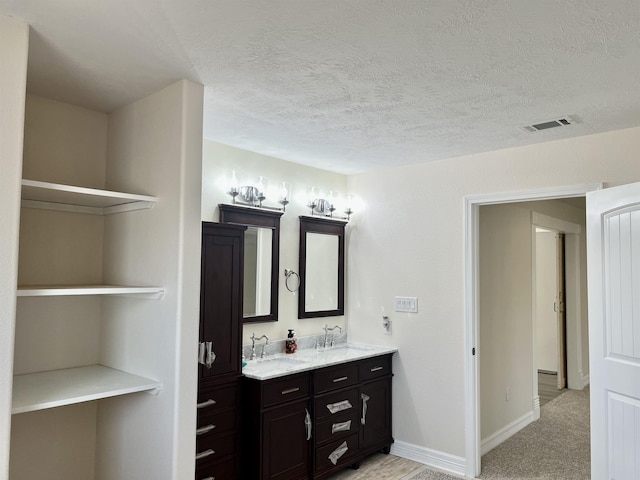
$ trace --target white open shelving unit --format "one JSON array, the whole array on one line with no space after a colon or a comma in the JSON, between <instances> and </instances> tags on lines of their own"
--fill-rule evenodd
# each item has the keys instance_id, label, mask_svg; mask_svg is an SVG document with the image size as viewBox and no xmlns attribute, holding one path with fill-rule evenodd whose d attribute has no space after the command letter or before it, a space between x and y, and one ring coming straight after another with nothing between
<instances>
[{"instance_id":1,"label":"white open shelving unit","mask_svg":"<svg viewBox=\"0 0 640 480\"><path fill-rule=\"evenodd\" d=\"M14 375L13 388L12 415L51 408L121 395L145 391L158 391L162 385L157 381L99 365L86 366L19 375ZM156 197L22 179L22 207L35 208L85 214L106 215L151 208L157 201ZM100 295L127 295L160 298L164 292L163 287L96 285L18 285L17 297Z\"/></svg>"},{"instance_id":2,"label":"white open shelving unit","mask_svg":"<svg viewBox=\"0 0 640 480\"><path fill-rule=\"evenodd\" d=\"M45 409L116 396L145 391L161 389L160 383L156 381L99 365L88 366L14 376L12 408L12 414L16 414Z\"/></svg>"},{"instance_id":3,"label":"white open shelving unit","mask_svg":"<svg viewBox=\"0 0 640 480\"><path fill-rule=\"evenodd\" d=\"M32 180L22 179L22 207L35 208L101 215L105 215L150 208L157 202L157 197L74 186Z\"/></svg>"}]
</instances>

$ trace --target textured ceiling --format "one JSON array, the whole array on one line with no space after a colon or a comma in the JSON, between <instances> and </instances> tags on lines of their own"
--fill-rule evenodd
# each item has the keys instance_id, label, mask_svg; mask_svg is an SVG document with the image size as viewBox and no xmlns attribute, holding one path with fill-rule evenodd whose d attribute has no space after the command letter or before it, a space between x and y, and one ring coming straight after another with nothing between
<instances>
[{"instance_id":1,"label":"textured ceiling","mask_svg":"<svg viewBox=\"0 0 640 480\"><path fill-rule=\"evenodd\" d=\"M540 0L536 1L504 0L365 0L134 0L0 0L0 13L21 17L33 26L29 65L29 90L34 93L108 112L178 80L185 77L205 84L205 138L320 168L346 173L409 164L640 125L640 2L636 0ZM582 124L528 134L517 127L566 115L578 115Z\"/></svg>"}]
</instances>

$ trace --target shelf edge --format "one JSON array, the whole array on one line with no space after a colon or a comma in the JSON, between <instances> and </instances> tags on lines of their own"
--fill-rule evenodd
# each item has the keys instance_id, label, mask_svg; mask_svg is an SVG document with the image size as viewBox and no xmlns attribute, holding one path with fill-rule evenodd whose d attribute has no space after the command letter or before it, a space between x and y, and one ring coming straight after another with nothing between
<instances>
[{"instance_id":1,"label":"shelf edge","mask_svg":"<svg viewBox=\"0 0 640 480\"><path fill-rule=\"evenodd\" d=\"M49 382L54 378L56 382L67 380L74 375L81 376L87 373L100 377L119 377L120 386L100 391L87 391L83 393L77 393L71 396L54 398L50 396L47 398L43 396L40 400L28 401L16 406L12 405L11 414L18 414L71 405L102 399L142 392L158 393L162 388L162 384L157 381L100 365L91 365L93 366L80 367L14 376L14 385L20 383L16 380L20 377L29 379L42 378L50 377ZM127 385L122 387L123 379ZM78 385L83 384L79 381Z\"/></svg>"},{"instance_id":2,"label":"shelf edge","mask_svg":"<svg viewBox=\"0 0 640 480\"><path fill-rule=\"evenodd\" d=\"M115 295L160 297L164 295L164 287L136 287L118 286L96 285L94 286L18 286L16 294L19 297L65 296L94 295Z\"/></svg>"}]
</instances>

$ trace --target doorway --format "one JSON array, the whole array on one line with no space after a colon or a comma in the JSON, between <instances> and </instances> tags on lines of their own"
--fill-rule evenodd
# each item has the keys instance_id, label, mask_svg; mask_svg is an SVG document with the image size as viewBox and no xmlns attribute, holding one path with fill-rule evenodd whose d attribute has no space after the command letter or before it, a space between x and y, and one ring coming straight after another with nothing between
<instances>
[{"instance_id":1,"label":"doorway","mask_svg":"<svg viewBox=\"0 0 640 480\"><path fill-rule=\"evenodd\" d=\"M599 189L601 185L588 185L584 186L477 197L467 197L466 204L465 280L466 284L465 307L465 331L466 391L465 407L466 413L466 475L472 477L479 475L481 466L481 446L480 399L480 374L478 357L483 354L479 341L480 306L479 301L480 283L479 279L480 263L479 247L480 229L480 207L484 205L495 205L519 202L583 197L587 192ZM511 394L508 389L503 395L508 399ZM576 258L568 258L568 262L574 262ZM535 365L531 362L531 374ZM524 417L523 422L532 421ZM537 393L537 380L534 388ZM568 365L569 371L572 365Z\"/></svg>"}]
</instances>

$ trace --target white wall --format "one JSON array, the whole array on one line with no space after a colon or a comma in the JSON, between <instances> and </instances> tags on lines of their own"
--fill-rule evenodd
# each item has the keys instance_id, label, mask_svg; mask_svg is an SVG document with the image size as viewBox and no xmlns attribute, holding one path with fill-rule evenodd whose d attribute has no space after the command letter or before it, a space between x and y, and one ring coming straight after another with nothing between
<instances>
[{"instance_id":1,"label":"white wall","mask_svg":"<svg viewBox=\"0 0 640 480\"><path fill-rule=\"evenodd\" d=\"M464 280L464 196L539 189L556 186L581 185L604 182L609 186L640 181L640 169L637 154L640 149L640 127L594 135L362 174L349 177L348 188L366 203L366 209L350 224L347 247L349 263L347 310L350 337L355 340L377 344L391 344L400 347L394 361L394 435L397 441L415 445L422 453L441 452L461 458L465 455ZM394 295L418 296L420 309L419 314L399 314L392 311ZM393 323L393 336L383 336L381 324L381 309L389 314Z\"/></svg>"},{"instance_id":2,"label":"white wall","mask_svg":"<svg viewBox=\"0 0 640 480\"><path fill-rule=\"evenodd\" d=\"M11 416L12 380L18 258L18 241L20 194L20 182L22 171L24 112L28 48L28 27L25 23L0 14L0 112L0 172L0 217L2 221L2 235L0 235L0 281L0 478L4 479L8 478L9 464L9 445Z\"/></svg>"},{"instance_id":3,"label":"white wall","mask_svg":"<svg viewBox=\"0 0 640 480\"><path fill-rule=\"evenodd\" d=\"M285 268L299 272L298 260L299 228L298 215L308 215L309 211L305 204L308 188L314 186L325 191L332 190L347 194L347 178L343 175L299 165L279 159L205 140L203 151L203 162L202 221L219 221L218 203L231 203L231 197L226 194L230 185L229 181L233 170L244 173L251 177L265 176L270 184L277 184L286 181L291 183L291 201L281 219L280 228L279 308L279 322L248 324L244 327L243 344L249 344L252 331L258 335L267 334L272 341L286 338L287 329L295 329L297 336L316 335L322 333L322 328L325 323L345 325L345 317L336 317L298 320L298 293L289 292L285 287L283 272ZM278 206L277 198L267 198L265 205ZM351 228L349 223L347 231Z\"/></svg>"}]
</instances>

